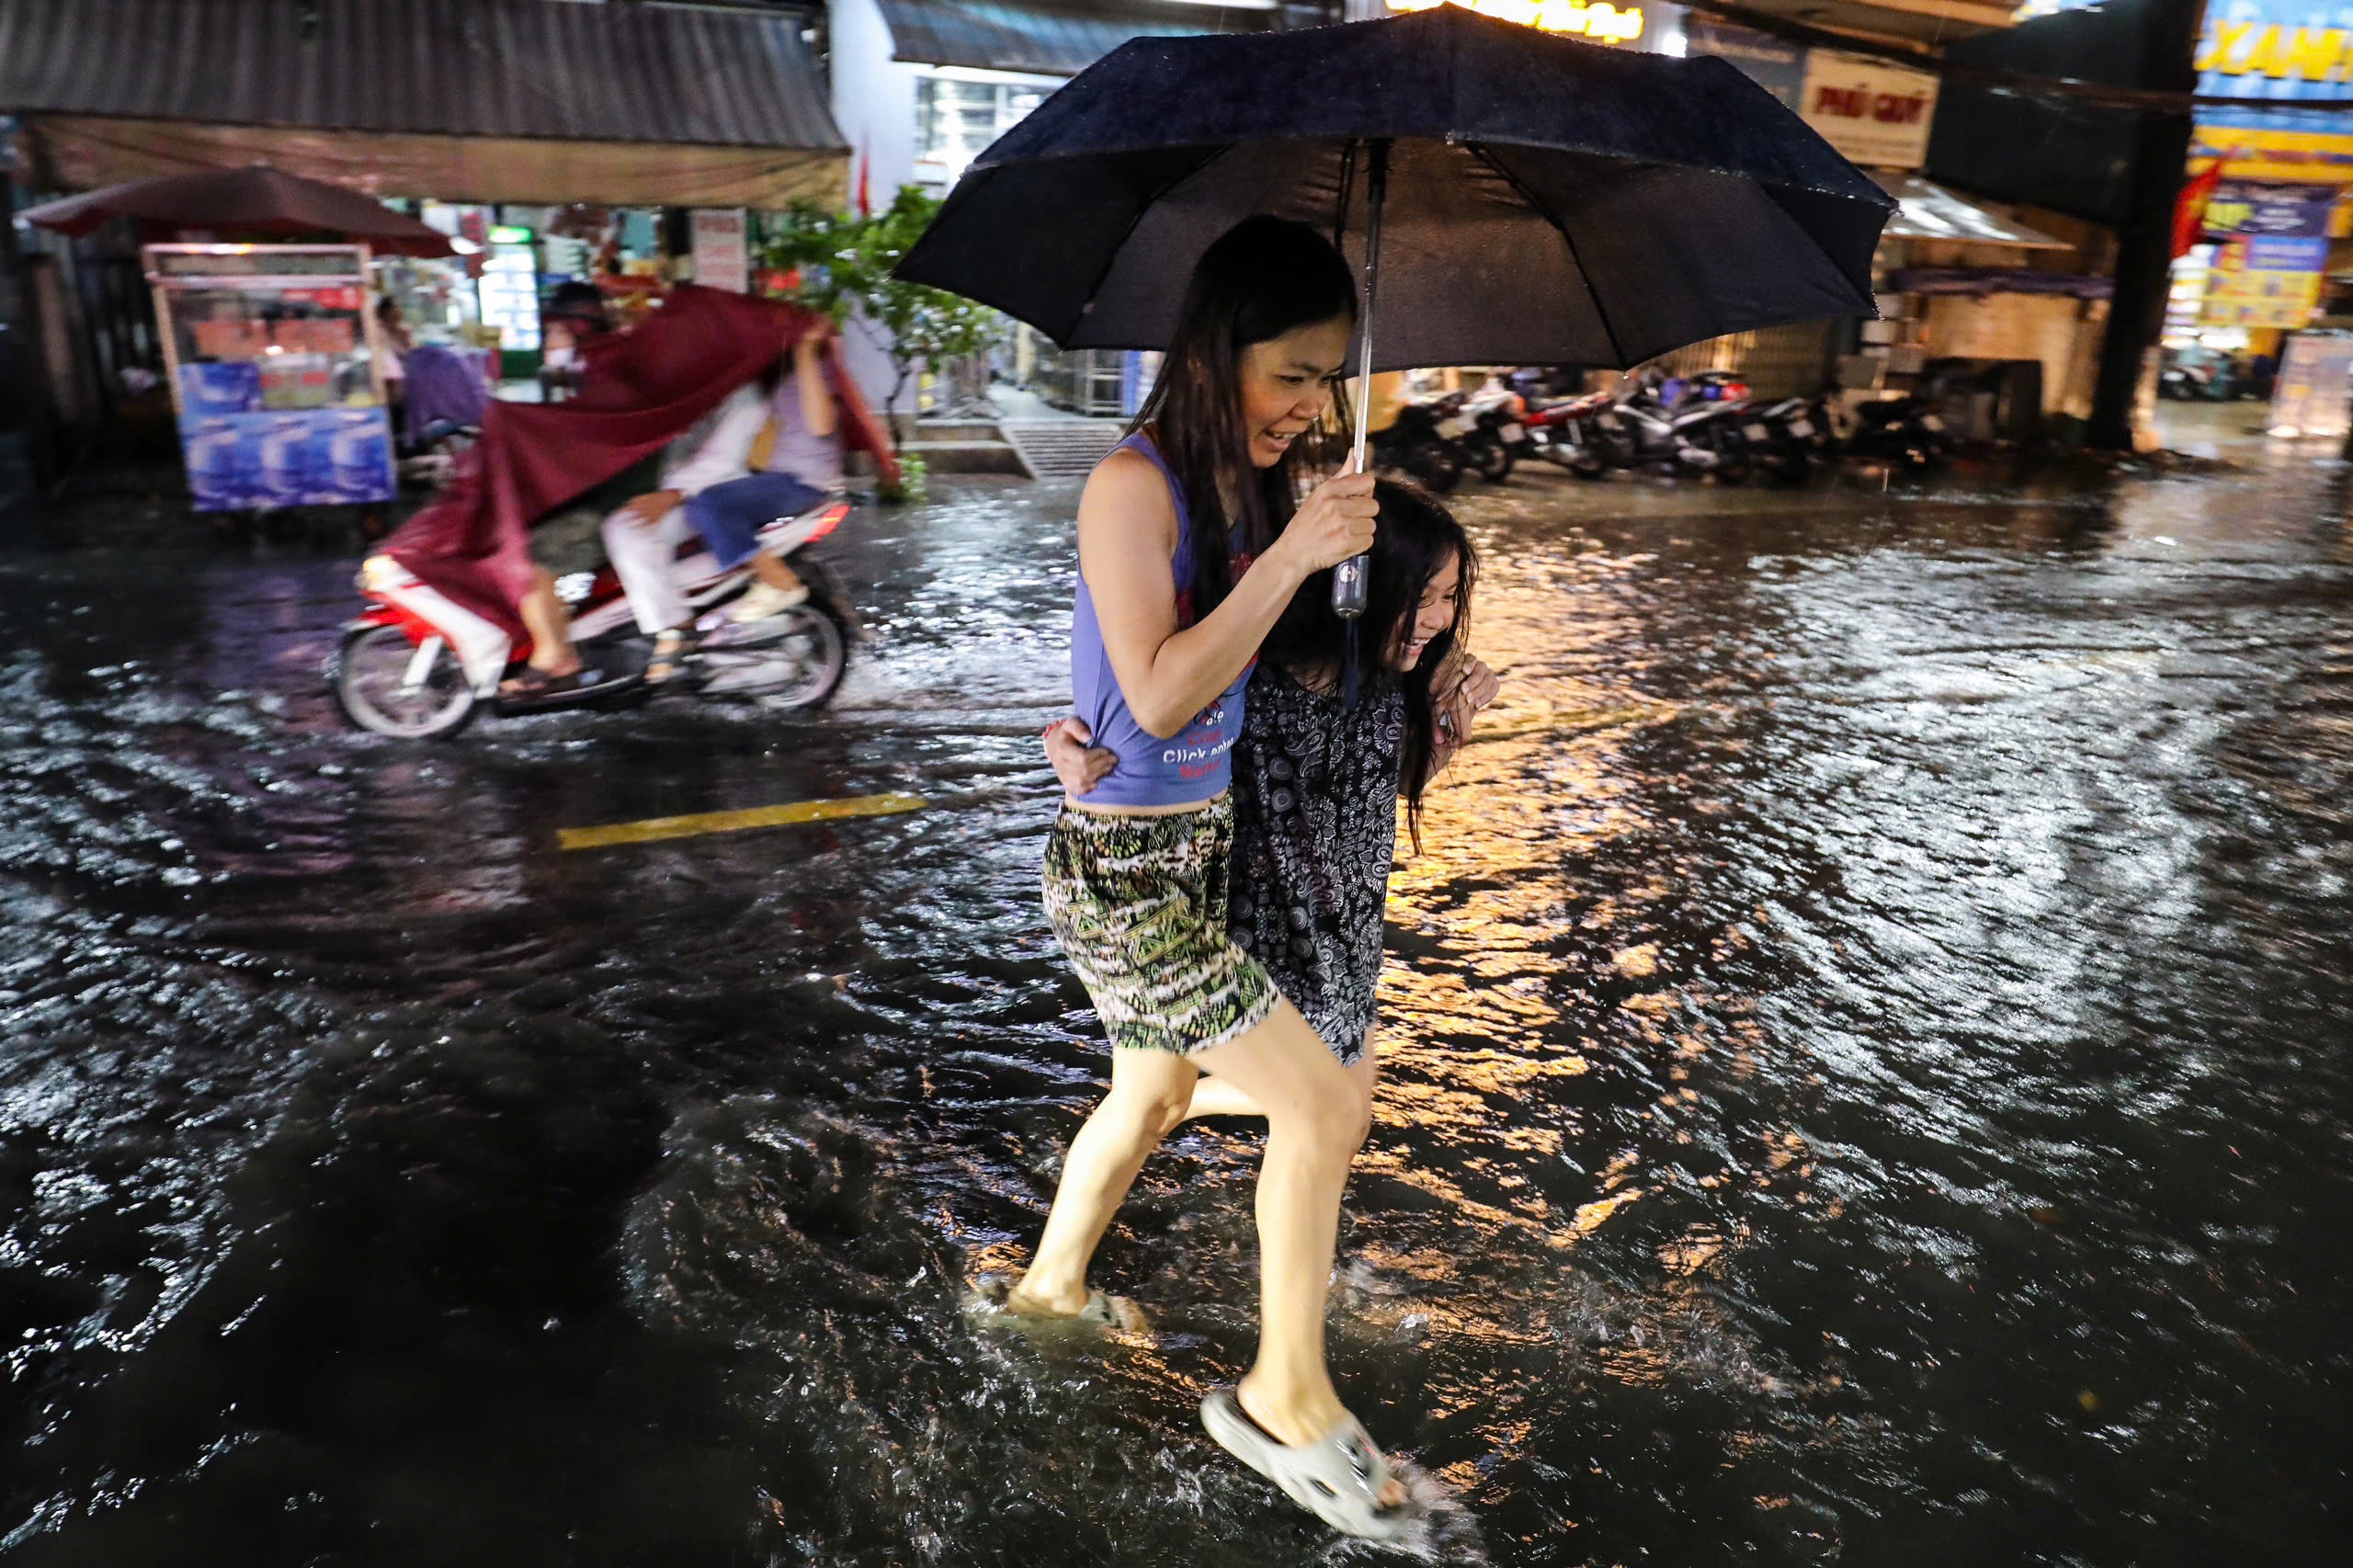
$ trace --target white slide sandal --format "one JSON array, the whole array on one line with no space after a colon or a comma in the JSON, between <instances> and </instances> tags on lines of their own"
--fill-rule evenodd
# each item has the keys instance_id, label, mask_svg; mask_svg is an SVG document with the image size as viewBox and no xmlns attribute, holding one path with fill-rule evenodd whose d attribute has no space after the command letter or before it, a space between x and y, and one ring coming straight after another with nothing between
<instances>
[{"instance_id":1,"label":"white slide sandal","mask_svg":"<svg viewBox=\"0 0 2353 1568\"><path fill-rule=\"evenodd\" d=\"M1345 1415L1320 1441L1299 1447L1283 1444L1247 1415L1233 1391L1218 1390L1205 1397L1200 1407L1203 1426L1215 1441L1333 1528L1352 1536L1381 1541L1398 1541L1406 1535L1412 1516L1407 1506L1385 1506L1378 1500L1394 1475L1390 1462L1353 1415Z\"/></svg>"}]
</instances>

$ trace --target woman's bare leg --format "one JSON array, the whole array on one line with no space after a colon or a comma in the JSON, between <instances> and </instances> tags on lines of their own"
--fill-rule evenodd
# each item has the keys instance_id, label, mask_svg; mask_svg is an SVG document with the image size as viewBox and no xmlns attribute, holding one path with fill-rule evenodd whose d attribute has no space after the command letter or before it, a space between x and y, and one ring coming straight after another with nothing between
<instances>
[{"instance_id":1,"label":"woman's bare leg","mask_svg":"<svg viewBox=\"0 0 2353 1568\"><path fill-rule=\"evenodd\" d=\"M1325 1437L1346 1414L1324 1363L1324 1304L1333 1264L1339 1207L1351 1162L1369 1128L1369 1074L1344 1067L1295 1009L1284 1002L1266 1022L1236 1040L1200 1053L1201 1066L1265 1108L1269 1129L1256 1205L1261 1248L1262 1324L1258 1356L1237 1392L1247 1414L1278 1438L1290 1445L1310 1444Z\"/></svg>"},{"instance_id":2,"label":"woman's bare leg","mask_svg":"<svg viewBox=\"0 0 2353 1568\"><path fill-rule=\"evenodd\" d=\"M750 568L758 581L779 590L789 592L803 585L802 581L781 559L763 551L751 558Z\"/></svg>"},{"instance_id":3,"label":"woman's bare leg","mask_svg":"<svg viewBox=\"0 0 2353 1568\"><path fill-rule=\"evenodd\" d=\"M1215 1116L1258 1119L1266 1118L1265 1108L1245 1090L1225 1079L1204 1071L1197 1084L1184 1119ZM1378 1075L1374 1059L1374 1030L1367 1029L1358 1064L1348 1070L1359 1079L1368 1105Z\"/></svg>"},{"instance_id":4,"label":"woman's bare leg","mask_svg":"<svg viewBox=\"0 0 2353 1568\"><path fill-rule=\"evenodd\" d=\"M1034 1314L1075 1314L1088 1299L1085 1275L1093 1253L1149 1153L1183 1118L1199 1073L1190 1059L1169 1051L1132 1048L1113 1050L1112 1087L1073 1140L1050 1214L1030 1268L1006 1298L1009 1310Z\"/></svg>"},{"instance_id":5,"label":"woman's bare leg","mask_svg":"<svg viewBox=\"0 0 2353 1568\"><path fill-rule=\"evenodd\" d=\"M529 660L530 666L557 676L577 673L583 665L571 639L569 615L557 594L554 576L542 568L533 568L533 587L518 604L518 613L533 638L533 649Z\"/></svg>"},{"instance_id":6,"label":"woman's bare leg","mask_svg":"<svg viewBox=\"0 0 2353 1568\"><path fill-rule=\"evenodd\" d=\"M1185 1114L1186 1119L1210 1116L1223 1116L1264 1119L1266 1112L1256 1100L1237 1085L1214 1074L1203 1074L1196 1085Z\"/></svg>"}]
</instances>

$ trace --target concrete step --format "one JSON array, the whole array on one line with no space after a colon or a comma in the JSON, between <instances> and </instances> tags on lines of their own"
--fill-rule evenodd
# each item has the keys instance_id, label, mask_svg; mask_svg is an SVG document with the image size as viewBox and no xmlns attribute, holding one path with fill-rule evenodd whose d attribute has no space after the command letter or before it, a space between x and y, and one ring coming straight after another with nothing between
<instances>
[{"instance_id":1,"label":"concrete step","mask_svg":"<svg viewBox=\"0 0 2353 1568\"><path fill-rule=\"evenodd\" d=\"M921 442L996 441L1001 438L997 423L992 420L924 419L915 422L913 439Z\"/></svg>"},{"instance_id":2,"label":"concrete step","mask_svg":"<svg viewBox=\"0 0 2353 1568\"><path fill-rule=\"evenodd\" d=\"M937 440L926 438L909 442L899 449L903 456L920 456L931 473L1001 473L1028 477L1029 472L1017 449L1002 440Z\"/></svg>"},{"instance_id":3,"label":"concrete step","mask_svg":"<svg viewBox=\"0 0 2353 1568\"><path fill-rule=\"evenodd\" d=\"M1120 438L1125 426L1120 420L1073 418L1001 421L1000 427L1006 440L1017 449L1033 475L1042 479L1086 476Z\"/></svg>"}]
</instances>

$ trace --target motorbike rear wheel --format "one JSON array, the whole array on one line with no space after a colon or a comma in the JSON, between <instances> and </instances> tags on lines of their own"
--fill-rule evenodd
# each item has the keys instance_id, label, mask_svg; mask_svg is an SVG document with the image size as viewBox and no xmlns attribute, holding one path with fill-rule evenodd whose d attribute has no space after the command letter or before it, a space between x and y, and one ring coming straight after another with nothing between
<instances>
[{"instance_id":1,"label":"motorbike rear wheel","mask_svg":"<svg viewBox=\"0 0 2353 1568\"><path fill-rule=\"evenodd\" d=\"M1515 464L1515 456L1493 433L1482 430L1467 437L1462 443L1471 464L1483 479L1492 483L1501 483L1507 479Z\"/></svg>"},{"instance_id":2,"label":"motorbike rear wheel","mask_svg":"<svg viewBox=\"0 0 2353 1568\"><path fill-rule=\"evenodd\" d=\"M771 634L764 621L756 640L732 645L706 643L698 659L698 692L704 696L757 699L766 707L794 710L816 707L831 698L846 674L847 636L830 608L814 598L773 619L777 625Z\"/></svg>"},{"instance_id":3,"label":"motorbike rear wheel","mask_svg":"<svg viewBox=\"0 0 2353 1568\"><path fill-rule=\"evenodd\" d=\"M1608 455L1590 447L1577 447L1564 465L1572 475L1580 479L1595 481L1605 479L1610 471L1612 464Z\"/></svg>"},{"instance_id":4,"label":"motorbike rear wheel","mask_svg":"<svg viewBox=\"0 0 2353 1568\"><path fill-rule=\"evenodd\" d=\"M1699 472L1712 474L1721 484L1734 485L1744 483L1749 474L1752 460L1745 443L1737 434L1721 428L1706 431L1700 438L1707 449L1714 453L1716 462Z\"/></svg>"},{"instance_id":5,"label":"motorbike rear wheel","mask_svg":"<svg viewBox=\"0 0 2353 1568\"><path fill-rule=\"evenodd\" d=\"M1445 447L1432 441L1415 441L1406 446L1398 455L1398 466L1416 482L1434 493L1442 494L1451 492L1458 484L1462 472L1461 460Z\"/></svg>"},{"instance_id":6,"label":"motorbike rear wheel","mask_svg":"<svg viewBox=\"0 0 2353 1568\"><path fill-rule=\"evenodd\" d=\"M328 684L338 710L351 724L400 740L439 739L456 734L472 719L477 705L472 689L455 653L446 643L435 650L420 683L408 685L409 672L422 651L399 627L377 625L355 628L345 635L328 664Z\"/></svg>"}]
</instances>

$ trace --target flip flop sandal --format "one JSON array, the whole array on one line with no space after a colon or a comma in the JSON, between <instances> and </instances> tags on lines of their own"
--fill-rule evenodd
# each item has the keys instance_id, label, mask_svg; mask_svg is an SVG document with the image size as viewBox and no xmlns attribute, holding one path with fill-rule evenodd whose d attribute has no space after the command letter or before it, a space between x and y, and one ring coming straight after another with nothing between
<instances>
[{"instance_id":1,"label":"flip flop sandal","mask_svg":"<svg viewBox=\"0 0 2353 1568\"><path fill-rule=\"evenodd\" d=\"M1146 1332L1151 1324L1140 1307L1132 1300L1092 1289L1081 1312L1071 1315L1034 1314L1017 1312L1007 1304L1012 1282L1004 1276L991 1275L975 1281L967 1298L968 1308L984 1311L1002 1324L1025 1330L1059 1328L1076 1325L1129 1332Z\"/></svg>"},{"instance_id":2,"label":"flip flop sandal","mask_svg":"<svg viewBox=\"0 0 2353 1568\"><path fill-rule=\"evenodd\" d=\"M644 678L649 686L662 686L688 673L701 640L693 633L672 629L656 633L652 655L645 668Z\"/></svg>"},{"instance_id":3,"label":"flip flop sandal","mask_svg":"<svg viewBox=\"0 0 2353 1568\"><path fill-rule=\"evenodd\" d=\"M522 673L501 681L497 695L501 700L529 702L567 695L579 687L591 683L591 673L584 669L559 676L528 665Z\"/></svg>"},{"instance_id":4,"label":"flip flop sandal","mask_svg":"<svg viewBox=\"0 0 2353 1568\"><path fill-rule=\"evenodd\" d=\"M1378 1498L1394 1476L1391 1464L1354 1415L1347 1415L1319 1441L1302 1446L1285 1445L1246 1414L1233 1391L1218 1390L1204 1398L1200 1409L1203 1426L1215 1441L1331 1528L1351 1536L1381 1541L1398 1541L1406 1536L1411 1517L1406 1506L1384 1506Z\"/></svg>"}]
</instances>

